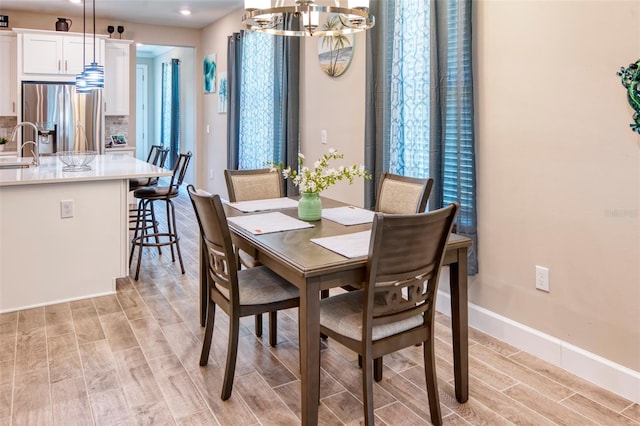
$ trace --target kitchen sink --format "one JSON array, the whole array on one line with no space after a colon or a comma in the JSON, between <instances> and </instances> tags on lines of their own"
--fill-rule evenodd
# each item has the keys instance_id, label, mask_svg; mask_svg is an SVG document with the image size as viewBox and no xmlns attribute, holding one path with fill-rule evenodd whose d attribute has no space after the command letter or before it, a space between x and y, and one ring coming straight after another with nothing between
<instances>
[{"instance_id":1,"label":"kitchen sink","mask_svg":"<svg viewBox=\"0 0 640 426\"><path fill-rule=\"evenodd\" d=\"M33 161L34 160L30 157L5 156L0 157L0 169L20 169L25 168L34 167Z\"/></svg>"}]
</instances>

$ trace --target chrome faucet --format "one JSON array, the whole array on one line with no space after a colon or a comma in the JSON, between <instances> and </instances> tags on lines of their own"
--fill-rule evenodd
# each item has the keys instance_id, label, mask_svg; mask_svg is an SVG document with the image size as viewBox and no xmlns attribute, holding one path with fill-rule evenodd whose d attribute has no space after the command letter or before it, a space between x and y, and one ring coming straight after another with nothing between
<instances>
[{"instance_id":1,"label":"chrome faucet","mask_svg":"<svg viewBox=\"0 0 640 426\"><path fill-rule=\"evenodd\" d=\"M33 157L33 165L38 166L40 165L39 152L39 147L36 141L27 141L22 144L19 148L20 152L24 147L25 145L29 144L33 144L35 148L35 153L33 149L31 150ZM19 122L14 128L11 135L9 140L13 141L17 133L18 128L26 126L30 126L34 129L35 135L37 141L38 135L38 129L34 123L30 122Z\"/></svg>"}]
</instances>

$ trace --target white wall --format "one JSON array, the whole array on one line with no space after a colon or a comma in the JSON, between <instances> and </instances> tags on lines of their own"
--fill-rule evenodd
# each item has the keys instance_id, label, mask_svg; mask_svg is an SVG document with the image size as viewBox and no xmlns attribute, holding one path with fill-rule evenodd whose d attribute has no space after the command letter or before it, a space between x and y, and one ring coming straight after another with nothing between
<instances>
[{"instance_id":1,"label":"white wall","mask_svg":"<svg viewBox=\"0 0 640 426\"><path fill-rule=\"evenodd\" d=\"M470 299L473 303L639 372L640 369L640 136L629 129L632 112L616 71L640 58L640 1L506 1L482 0L476 3L475 24L475 63L480 273L470 282ZM535 290L534 265L550 267L550 294Z\"/></svg>"}]
</instances>

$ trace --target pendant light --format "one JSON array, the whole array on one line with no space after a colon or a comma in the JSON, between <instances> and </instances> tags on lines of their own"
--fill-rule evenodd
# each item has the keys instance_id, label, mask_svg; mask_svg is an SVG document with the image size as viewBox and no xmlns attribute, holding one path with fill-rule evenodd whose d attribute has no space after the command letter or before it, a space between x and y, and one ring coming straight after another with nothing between
<instances>
[{"instance_id":1,"label":"pendant light","mask_svg":"<svg viewBox=\"0 0 640 426\"><path fill-rule=\"evenodd\" d=\"M104 89L104 67L96 62L95 56L96 48L96 35L95 31L96 27L95 20L95 0L93 0L93 62L89 65L85 65L84 71L87 87L92 90L95 89Z\"/></svg>"},{"instance_id":2,"label":"pendant light","mask_svg":"<svg viewBox=\"0 0 640 426\"><path fill-rule=\"evenodd\" d=\"M85 76L84 68L81 73L76 75L76 79L75 83L76 93L88 93L92 90L87 86L86 74ZM85 54L86 48L85 49L86 40L85 42L86 36L86 8L85 1L83 0L83 61L82 63L84 67L85 61Z\"/></svg>"}]
</instances>

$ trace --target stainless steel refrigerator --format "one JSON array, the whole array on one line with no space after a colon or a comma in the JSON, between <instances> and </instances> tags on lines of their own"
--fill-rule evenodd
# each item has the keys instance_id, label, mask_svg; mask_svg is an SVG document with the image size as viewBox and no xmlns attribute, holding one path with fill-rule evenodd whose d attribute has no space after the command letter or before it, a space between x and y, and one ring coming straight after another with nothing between
<instances>
[{"instance_id":1,"label":"stainless steel refrigerator","mask_svg":"<svg viewBox=\"0 0 640 426\"><path fill-rule=\"evenodd\" d=\"M104 152L104 115L102 105L102 90L95 90L88 94L77 94L73 83L61 83L31 82L23 81L22 86L22 120L34 123L38 129L37 141L42 155L52 155L60 151L96 151L100 154ZM23 141L35 140L34 129L24 126L23 131Z\"/></svg>"}]
</instances>

